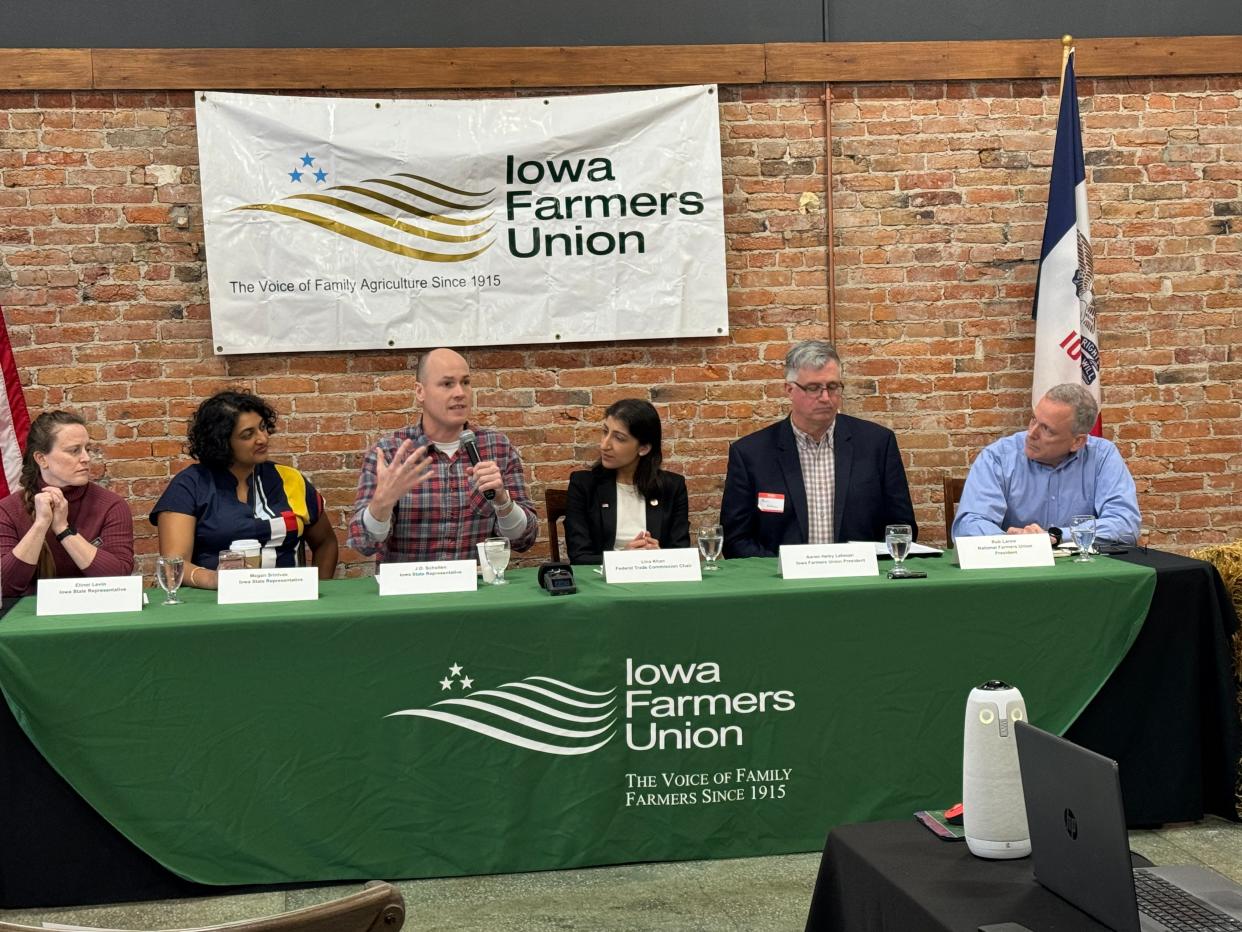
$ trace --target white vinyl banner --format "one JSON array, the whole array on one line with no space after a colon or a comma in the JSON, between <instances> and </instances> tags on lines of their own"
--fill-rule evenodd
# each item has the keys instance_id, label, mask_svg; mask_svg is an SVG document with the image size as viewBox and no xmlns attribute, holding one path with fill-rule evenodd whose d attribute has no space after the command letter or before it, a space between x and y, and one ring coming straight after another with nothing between
<instances>
[{"instance_id":1,"label":"white vinyl banner","mask_svg":"<svg viewBox=\"0 0 1242 932\"><path fill-rule=\"evenodd\" d=\"M198 93L196 108L213 338L216 353L521 344L725 335L728 331L718 106L714 85L622 93L495 100L379 100Z\"/></svg>"}]
</instances>

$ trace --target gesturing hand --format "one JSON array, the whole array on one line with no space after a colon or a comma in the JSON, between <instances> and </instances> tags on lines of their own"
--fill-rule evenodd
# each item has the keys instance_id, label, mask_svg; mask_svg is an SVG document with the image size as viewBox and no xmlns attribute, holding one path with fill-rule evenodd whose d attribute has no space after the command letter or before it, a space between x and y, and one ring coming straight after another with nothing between
<instances>
[{"instance_id":1,"label":"gesturing hand","mask_svg":"<svg viewBox=\"0 0 1242 932\"><path fill-rule=\"evenodd\" d=\"M429 479L435 469L425 446L414 448L413 442L407 439L395 451L391 460L386 459L382 448L376 447L376 486L371 505L372 514L379 520L386 520L397 501L405 494Z\"/></svg>"}]
</instances>

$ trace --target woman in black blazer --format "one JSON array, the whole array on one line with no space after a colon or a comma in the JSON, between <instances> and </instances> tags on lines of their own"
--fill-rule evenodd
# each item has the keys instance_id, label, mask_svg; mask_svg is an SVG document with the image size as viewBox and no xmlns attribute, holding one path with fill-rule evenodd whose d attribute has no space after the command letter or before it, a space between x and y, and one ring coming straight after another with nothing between
<instances>
[{"instance_id":1,"label":"woman in black blazer","mask_svg":"<svg viewBox=\"0 0 1242 932\"><path fill-rule=\"evenodd\" d=\"M599 459L591 469L571 473L567 499L566 540L570 561L575 564L600 564L605 550L677 548L690 547L686 482L680 475L662 470L661 425L658 413L648 401L624 398L606 409Z\"/></svg>"}]
</instances>

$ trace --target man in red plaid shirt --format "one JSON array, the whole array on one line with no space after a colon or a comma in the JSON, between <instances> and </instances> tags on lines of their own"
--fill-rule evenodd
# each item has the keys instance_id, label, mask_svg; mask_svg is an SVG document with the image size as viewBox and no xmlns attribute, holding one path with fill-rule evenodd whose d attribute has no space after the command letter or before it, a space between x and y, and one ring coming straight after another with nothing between
<instances>
[{"instance_id":1,"label":"man in red plaid shirt","mask_svg":"<svg viewBox=\"0 0 1242 932\"><path fill-rule=\"evenodd\" d=\"M419 361L415 394L423 413L418 423L381 440L365 457L350 525L349 545L361 553L375 556L378 562L434 561L477 558L476 544L490 536L507 536L514 551L526 551L535 542L539 522L526 492L520 455L503 434L484 428L473 428L481 460L473 467L459 440L471 413L470 367L462 355L443 347L424 354ZM490 502L483 494L490 489L496 494Z\"/></svg>"}]
</instances>

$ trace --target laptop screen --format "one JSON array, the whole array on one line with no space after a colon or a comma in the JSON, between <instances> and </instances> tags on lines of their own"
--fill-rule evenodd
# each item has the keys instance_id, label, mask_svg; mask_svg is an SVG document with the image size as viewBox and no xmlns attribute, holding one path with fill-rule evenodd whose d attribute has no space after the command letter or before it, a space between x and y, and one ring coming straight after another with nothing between
<instances>
[{"instance_id":1,"label":"laptop screen","mask_svg":"<svg viewBox=\"0 0 1242 932\"><path fill-rule=\"evenodd\" d=\"M1020 771L1029 829L1035 878L1045 887L1116 932L1139 932L1140 927L1117 763L1022 721L1015 724Z\"/></svg>"}]
</instances>

